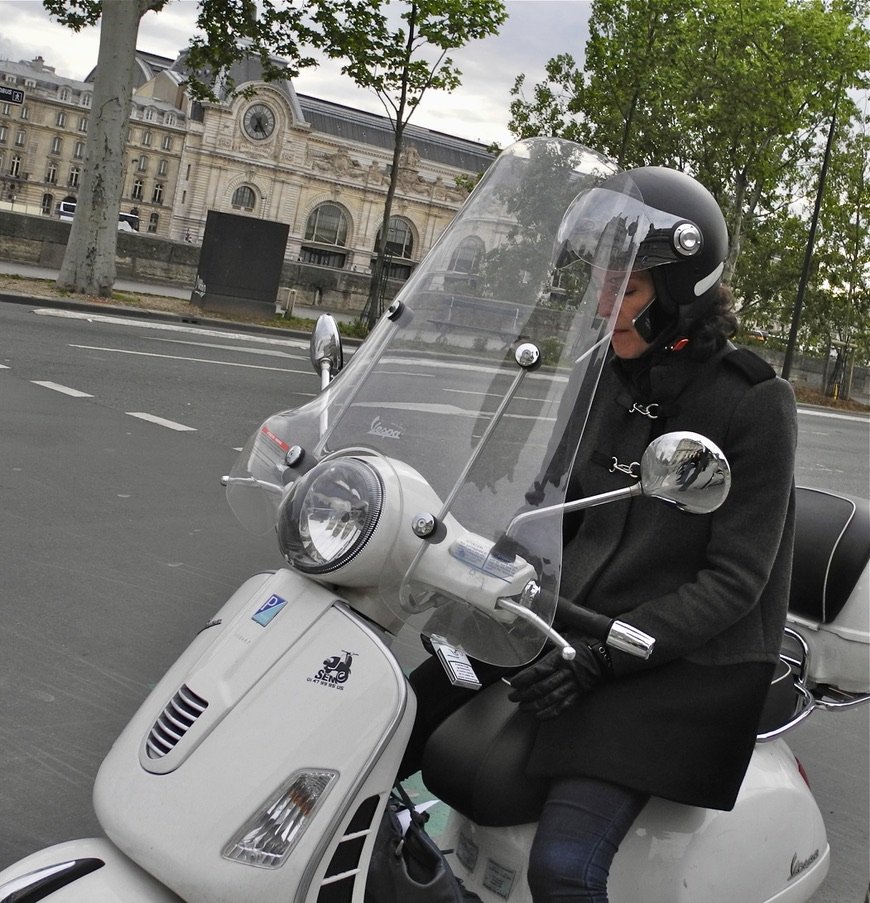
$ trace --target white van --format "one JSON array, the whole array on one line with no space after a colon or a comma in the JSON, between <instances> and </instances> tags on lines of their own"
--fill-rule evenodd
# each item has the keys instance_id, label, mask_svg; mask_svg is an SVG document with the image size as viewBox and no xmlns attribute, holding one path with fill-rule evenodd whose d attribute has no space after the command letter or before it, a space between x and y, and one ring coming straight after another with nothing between
<instances>
[{"instance_id":1,"label":"white van","mask_svg":"<svg viewBox=\"0 0 870 903\"><path fill-rule=\"evenodd\" d=\"M119 212L118 231L139 232L139 218L138 214ZM73 220L76 208L76 201L60 201L57 207L58 218L62 221L69 222Z\"/></svg>"}]
</instances>

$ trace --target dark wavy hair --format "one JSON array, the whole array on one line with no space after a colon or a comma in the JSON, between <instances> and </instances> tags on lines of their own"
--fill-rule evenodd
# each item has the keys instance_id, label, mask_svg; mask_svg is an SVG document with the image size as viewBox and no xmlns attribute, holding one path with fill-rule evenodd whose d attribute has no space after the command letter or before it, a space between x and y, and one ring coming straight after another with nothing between
<instances>
[{"instance_id":1,"label":"dark wavy hair","mask_svg":"<svg viewBox=\"0 0 870 903\"><path fill-rule=\"evenodd\" d=\"M693 360L706 360L720 350L728 339L732 338L737 332L739 323L735 311L734 297L730 288L722 283L713 300L709 312L690 323L686 337L690 340L687 348Z\"/></svg>"}]
</instances>

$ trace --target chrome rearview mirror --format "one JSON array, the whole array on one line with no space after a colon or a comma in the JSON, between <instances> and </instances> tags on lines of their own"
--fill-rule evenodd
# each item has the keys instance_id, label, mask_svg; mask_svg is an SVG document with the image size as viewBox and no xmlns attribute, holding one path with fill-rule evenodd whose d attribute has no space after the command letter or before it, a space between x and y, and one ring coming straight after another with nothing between
<instances>
[{"instance_id":1,"label":"chrome rearview mirror","mask_svg":"<svg viewBox=\"0 0 870 903\"><path fill-rule=\"evenodd\" d=\"M641 495L661 500L687 513L708 514L720 507L727 497L731 483L731 470L724 453L712 442L704 436L688 431L669 432L653 440L644 452L640 464L640 479L631 486L553 506L525 511L515 516L506 530L507 537L515 535L519 526L526 522L549 516L556 512L577 511Z\"/></svg>"},{"instance_id":2,"label":"chrome rearview mirror","mask_svg":"<svg viewBox=\"0 0 870 903\"><path fill-rule=\"evenodd\" d=\"M340 334L334 317L328 314L322 314L316 322L310 341L310 358L315 371L321 378L321 389L326 388L332 378L338 374L343 366L343 352Z\"/></svg>"},{"instance_id":3,"label":"chrome rearview mirror","mask_svg":"<svg viewBox=\"0 0 870 903\"><path fill-rule=\"evenodd\" d=\"M688 513L703 514L711 513L721 506L729 493L731 482L730 466L723 452L707 438L693 432L682 431L667 433L653 440L641 458L641 487L643 495L662 500Z\"/></svg>"}]
</instances>

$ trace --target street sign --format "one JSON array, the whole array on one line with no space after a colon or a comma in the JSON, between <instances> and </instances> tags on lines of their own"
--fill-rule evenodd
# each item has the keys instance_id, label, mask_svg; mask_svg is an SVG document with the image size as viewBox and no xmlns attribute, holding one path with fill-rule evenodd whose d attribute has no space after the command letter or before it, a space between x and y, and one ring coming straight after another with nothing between
<instances>
[{"instance_id":1,"label":"street sign","mask_svg":"<svg viewBox=\"0 0 870 903\"><path fill-rule=\"evenodd\" d=\"M21 90L0 86L0 101L10 102L16 104L23 104L25 96L24 92Z\"/></svg>"}]
</instances>

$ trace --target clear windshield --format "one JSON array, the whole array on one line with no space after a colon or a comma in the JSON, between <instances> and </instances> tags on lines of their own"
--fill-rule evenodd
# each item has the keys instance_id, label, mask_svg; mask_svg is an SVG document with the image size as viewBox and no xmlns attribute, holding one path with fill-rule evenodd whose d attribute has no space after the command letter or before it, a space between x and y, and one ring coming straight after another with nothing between
<instances>
[{"instance_id":1,"label":"clear windshield","mask_svg":"<svg viewBox=\"0 0 870 903\"><path fill-rule=\"evenodd\" d=\"M599 316L592 269L627 274L631 269L638 235L644 234L643 208L629 192L593 189L615 171L612 162L574 143L551 139L534 139L516 144L500 156L399 295L399 312L384 316L339 377L312 404L271 417L249 441L232 472L228 492L233 511L251 530L272 530L283 485L294 477L285 460L289 447L304 448L308 465L341 450L359 448L408 464L428 482L440 500L439 520L450 516L481 539L484 548L511 535L510 549L535 566L541 587L533 610L551 623L561 570L561 520L557 514L518 534L510 527L514 515L531 507L563 503L568 477L606 353L619 303L607 304L608 321ZM477 659L505 664L526 662L539 651L544 637L528 625L478 610L439 585L425 556L444 553L421 539L414 562L398 571L385 561L378 593L398 618L424 632L443 635ZM540 350L541 366L526 370L517 363L516 350L527 343Z\"/></svg>"}]
</instances>

